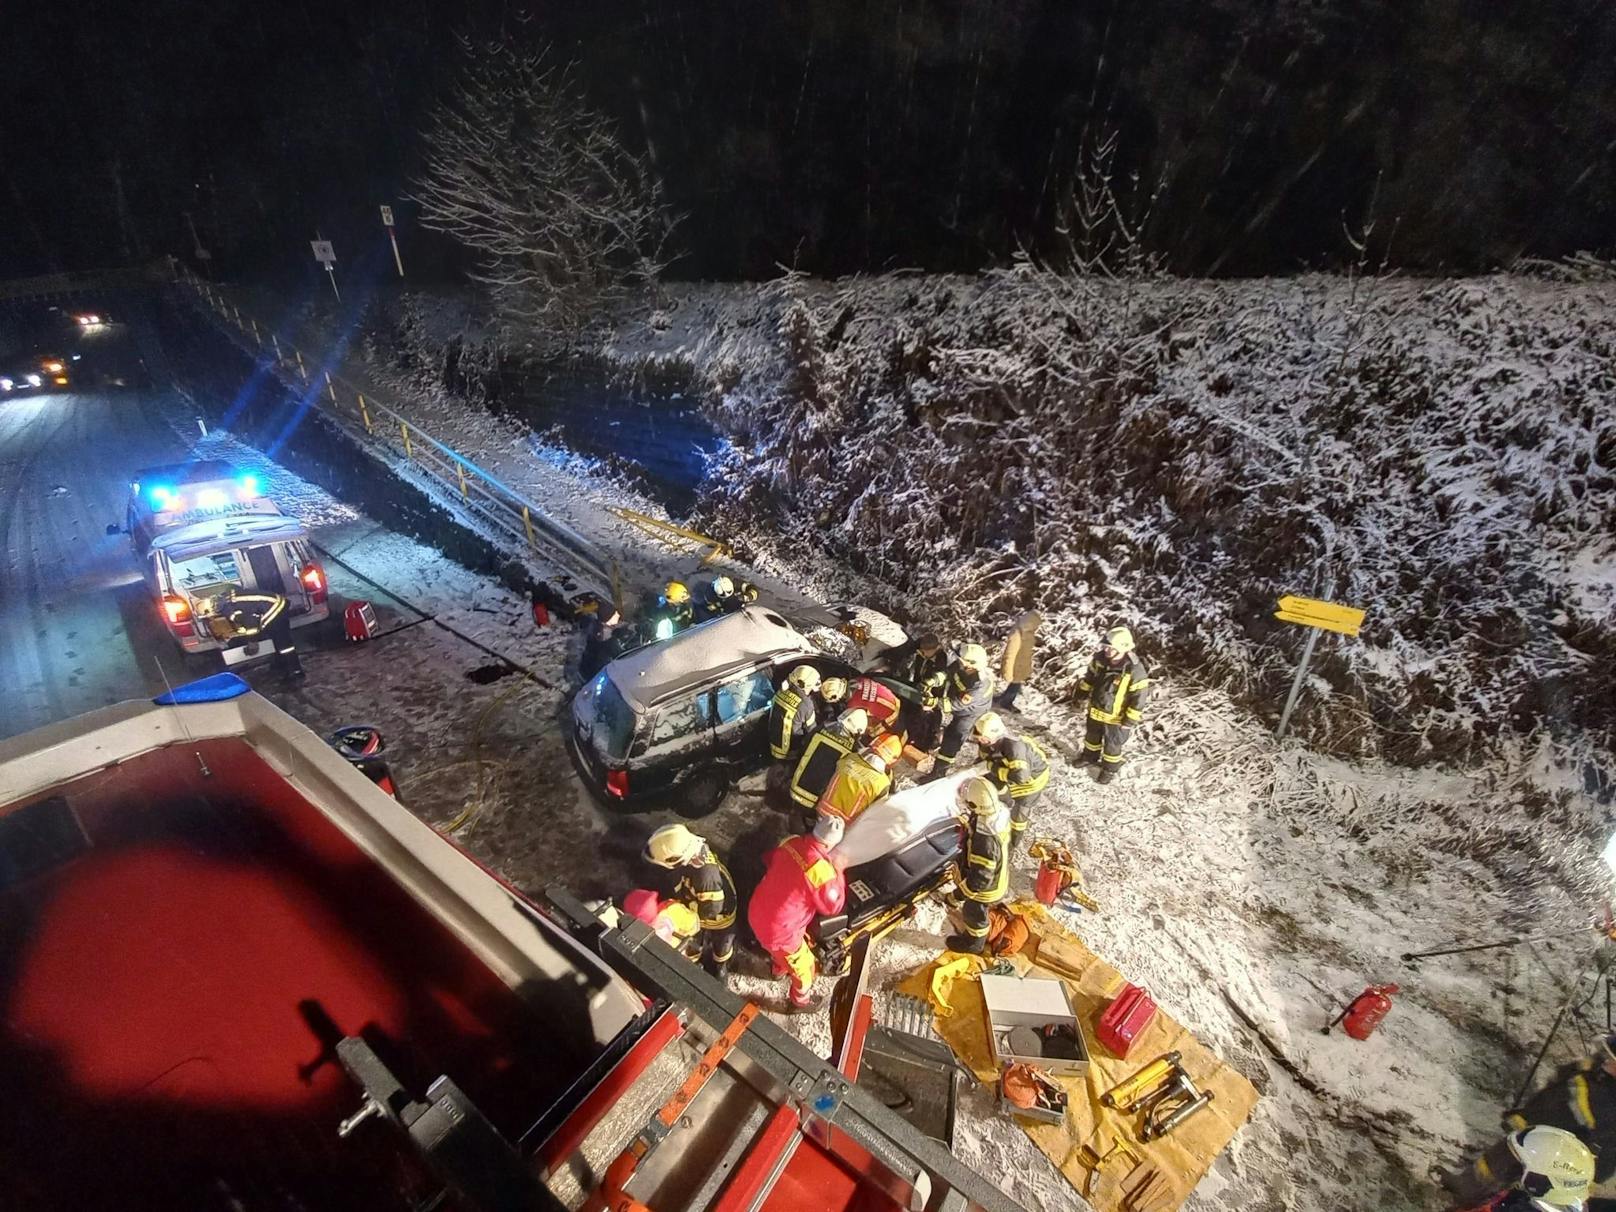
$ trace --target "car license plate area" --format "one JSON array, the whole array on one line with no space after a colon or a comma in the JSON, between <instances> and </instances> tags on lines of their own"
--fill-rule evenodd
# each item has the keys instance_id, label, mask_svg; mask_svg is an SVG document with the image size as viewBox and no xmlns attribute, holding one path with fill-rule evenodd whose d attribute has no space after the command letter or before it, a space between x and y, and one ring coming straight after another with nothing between
<instances>
[{"instance_id":1,"label":"car license plate area","mask_svg":"<svg viewBox=\"0 0 1616 1212\"><path fill-rule=\"evenodd\" d=\"M226 667L232 667L251 663L257 660L267 658L273 654L273 645L266 641L254 641L244 645L222 649L223 660Z\"/></svg>"}]
</instances>

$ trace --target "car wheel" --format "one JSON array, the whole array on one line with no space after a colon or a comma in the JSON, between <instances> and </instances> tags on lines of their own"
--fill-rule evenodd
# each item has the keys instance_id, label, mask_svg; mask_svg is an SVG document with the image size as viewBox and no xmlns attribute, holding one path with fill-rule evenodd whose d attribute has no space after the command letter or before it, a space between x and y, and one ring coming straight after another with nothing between
<instances>
[{"instance_id":1,"label":"car wheel","mask_svg":"<svg viewBox=\"0 0 1616 1212\"><path fill-rule=\"evenodd\" d=\"M686 820L704 817L716 810L733 781L734 772L722 765L709 765L697 771L674 788L670 798L670 806L675 813Z\"/></svg>"}]
</instances>

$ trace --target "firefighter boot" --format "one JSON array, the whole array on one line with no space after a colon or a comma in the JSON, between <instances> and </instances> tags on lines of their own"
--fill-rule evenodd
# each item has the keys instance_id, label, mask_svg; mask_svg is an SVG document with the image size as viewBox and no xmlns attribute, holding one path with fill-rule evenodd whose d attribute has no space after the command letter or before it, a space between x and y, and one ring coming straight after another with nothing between
<instances>
[{"instance_id":1,"label":"firefighter boot","mask_svg":"<svg viewBox=\"0 0 1616 1212\"><path fill-rule=\"evenodd\" d=\"M986 937L976 937L961 933L949 935L945 940L945 946L951 952L959 954L982 955L985 949L987 941Z\"/></svg>"},{"instance_id":2,"label":"firefighter boot","mask_svg":"<svg viewBox=\"0 0 1616 1212\"><path fill-rule=\"evenodd\" d=\"M1117 766L1113 764L1102 764L1101 768L1098 772L1095 780L1098 784L1105 785L1111 783L1116 778L1118 770Z\"/></svg>"}]
</instances>

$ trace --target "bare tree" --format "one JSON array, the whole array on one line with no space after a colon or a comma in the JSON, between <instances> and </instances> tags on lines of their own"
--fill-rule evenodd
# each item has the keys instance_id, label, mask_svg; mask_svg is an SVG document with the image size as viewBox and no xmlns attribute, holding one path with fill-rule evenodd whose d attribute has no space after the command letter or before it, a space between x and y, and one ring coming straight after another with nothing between
<instances>
[{"instance_id":1,"label":"bare tree","mask_svg":"<svg viewBox=\"0 0 1616 1212\"><path fill-rule=\"evenodd\" d=\"M476 43L462 40L467 65L453 94L436 108L424 130L425 165L416 190L423 224L448 234L483 257L477 278L488 285L506 328L526 333L577 332L601 306L653 283L665 264L663 251L674 222L649 163L625 148L612 121L586 103L571 66L554 65L547 51L528 52L504 42Z\"/></svg>"}]
</instances>

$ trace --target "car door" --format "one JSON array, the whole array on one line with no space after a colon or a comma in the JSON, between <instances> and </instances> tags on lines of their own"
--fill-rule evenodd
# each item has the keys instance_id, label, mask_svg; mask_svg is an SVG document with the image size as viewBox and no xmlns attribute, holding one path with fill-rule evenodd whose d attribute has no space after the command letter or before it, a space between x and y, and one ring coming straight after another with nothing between
<instances>
[{"instance_id":1,"label":"car door","mask_svg":"<svg viewBox=\"0 0 1616 1212\"><path fill-rule=\"evenodd\" d=\"M714 689L714 747L718 753L729 756L742 752L756 757L763 749L761 731L768 717L775 691L771 667L766 666L726 679Z\"/></svg>"},{"instance_id":2,"label":"car door","mask_svg":"<svg viewBox=\"0 0 1616 1212\"><path fill-rule=\"evenodd\" d=\"M658 705L645 730L643 744L637 743L637 760L631 759L630 765L648 773L661 772L669 777L710 756L712 745L712 691L710 687L701 687L681 694Z\"/></svg>"}]
</instances>

